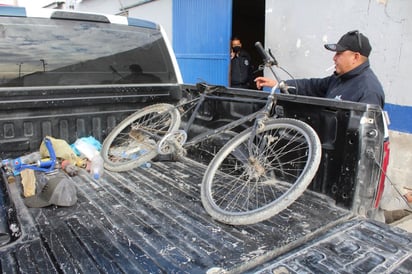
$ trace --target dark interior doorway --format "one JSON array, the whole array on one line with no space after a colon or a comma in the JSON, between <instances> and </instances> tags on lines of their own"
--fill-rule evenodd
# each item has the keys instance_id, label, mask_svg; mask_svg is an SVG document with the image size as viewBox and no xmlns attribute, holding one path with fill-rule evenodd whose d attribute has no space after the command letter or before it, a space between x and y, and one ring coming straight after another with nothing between
<instances>
[{"instance_id":1,"label":"dark interior doorway","mask_svg":"<svg viewBox=\"0 0 412 274\"><path fill-rule=\"evenodd\" d=\"M257 40L264 44L265 22L265 0L257 0L253 1L249 0L233 0L232 15L232 35L241 38L242 46L251 56L251 61L255 71L254 78L264 73L261 71L257 71L258 66L263 62L257 51L254 45Z\"/></svg>"}]
</instances>

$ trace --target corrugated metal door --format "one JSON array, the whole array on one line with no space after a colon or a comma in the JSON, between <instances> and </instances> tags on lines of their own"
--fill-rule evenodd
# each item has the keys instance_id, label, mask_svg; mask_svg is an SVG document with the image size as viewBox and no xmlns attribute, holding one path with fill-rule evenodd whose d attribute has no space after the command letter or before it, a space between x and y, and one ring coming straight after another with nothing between
<instances>
[{"instance_id":1,"label":"corrugated metal door","mask_svg":"<svg viewBox=\"0 0 412 274\"><path fill-rule=\"evenodd\" d=\"M211 84L228 85L228 71L230 59L229 54L232 14L232 0L173 0L173 46L183 77L184 83L193 83L205 81Z\"/></svg>"}]
</instances>

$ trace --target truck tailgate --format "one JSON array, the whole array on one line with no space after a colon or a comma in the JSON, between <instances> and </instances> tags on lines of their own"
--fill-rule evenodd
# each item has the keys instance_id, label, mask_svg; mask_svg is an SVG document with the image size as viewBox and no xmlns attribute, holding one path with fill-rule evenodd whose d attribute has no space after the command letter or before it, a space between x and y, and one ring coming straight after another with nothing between
<instances>
[{"instance_id":1,"label":"truck tailgate","mask_svg":"<svg viewBox=\"0 0 412 274\"><path fill-rule=\"evenodd\" d=\"M101 272L110 273L139 272L158 273L162 272L177 273L204 273L211 269L223 269L230 272L238 272L247 270L282 255L337 226L341 222L352 217L351 213L335 206L324 196L308 191L287 209L269 220L258 224L245 226L230 226L212 220L203 208L200 199L200 184L206 167L187 158L178 162L154 162L151 168L140 168L127 172L116 173L106 172L100 180L95 181L83 170L73 178L78 190L78 203L71 207L26 208L22 200L18 183L9 184L9 192L14 202L22 234L18 240L0 248L0 265L3 273L26 272L92 273Z\"/></svg>"}]
</instances>

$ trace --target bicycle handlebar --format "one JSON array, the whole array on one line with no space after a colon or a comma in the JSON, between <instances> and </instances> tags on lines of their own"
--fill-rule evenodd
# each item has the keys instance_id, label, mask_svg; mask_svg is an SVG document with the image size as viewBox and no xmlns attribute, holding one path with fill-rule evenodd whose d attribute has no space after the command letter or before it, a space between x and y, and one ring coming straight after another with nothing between
<instances>
[{"instance_id":1,"label":"bicycle handlebar","mask_svg":"<svg viewBox=\"0 0 412 274\"><path fill-rule=\"evenodd\" d=\"M275 87L280 89L282 93L289 94L287 85L281 80L273 69L272 67L274 66L278 66L277 62L271 53L269 54L263 47L261 43L262 42L256 41L255 46L263 59L264 65L268 67L271 71L275 78L278 83ZM275 89L272 89L273 94Z\"/></svg>"},{"instance_id":2,"label":"bicycle handlebar","mask_svg":"<svg viewBox=\"0 0 412 274\"><path fill-rule=\"evenodd\" d=\"M264 64L268 66L272 66L276 64L275 63L269 55L265 50L262 45L261 42L257 41L255 44L255 46L257 49L260 55L263 59Z\"/></svg>"}]
</instances>

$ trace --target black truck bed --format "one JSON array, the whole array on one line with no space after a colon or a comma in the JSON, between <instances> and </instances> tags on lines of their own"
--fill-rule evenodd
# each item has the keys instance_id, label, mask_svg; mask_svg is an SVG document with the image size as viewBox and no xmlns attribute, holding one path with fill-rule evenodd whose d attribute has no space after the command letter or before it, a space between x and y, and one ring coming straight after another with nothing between
<instances>
[{"instance_id":1,"label":"black truck bed","mask_svg":"<svg viewBox=\"0 0 412 274\"><path fill-rule=\"evenodd\" d=\"M335 227L320 237L307 243L293 252L279 257L263 266L259 266L253 273L265 274L274 273L373 273L379 274L386 273L411 273L412 265L411 245L412 241L411 234L403 230L395 228L391 229L385 224L364 219L359 218L355 218Z\"/></svg>"},{"instance_id":2,"label":"black truck bed","mask_svg":"<svg viewBox=\"0 0 412 274\"><path fill-rule=\"evenodd\" d=\"M0 248L1 272L45 273L49 272L70 273L124 273L137 272L160 273L165 271L169 273L204 273L210 269L222 268L229 271L238 272L250 269L305 243L316 235L329 229L350 216L348 211L335 207L324 197L309 191L290 207L268 221L248 226L229 226L214 221L205 213L200 200L200 184L205 167L191 160L187 159L179 162L154 162L150 168L139 168L130 172L116 173L106 172L102 179L95 181L84 170L77 176L73 177L78 190L78 201L75 206L67 208L50 207L41 209L27 208L20 197L19 183L9 184L9 189L14 200L22 233L21 237L13 243Z\"/></svg>"}]
</instances>

